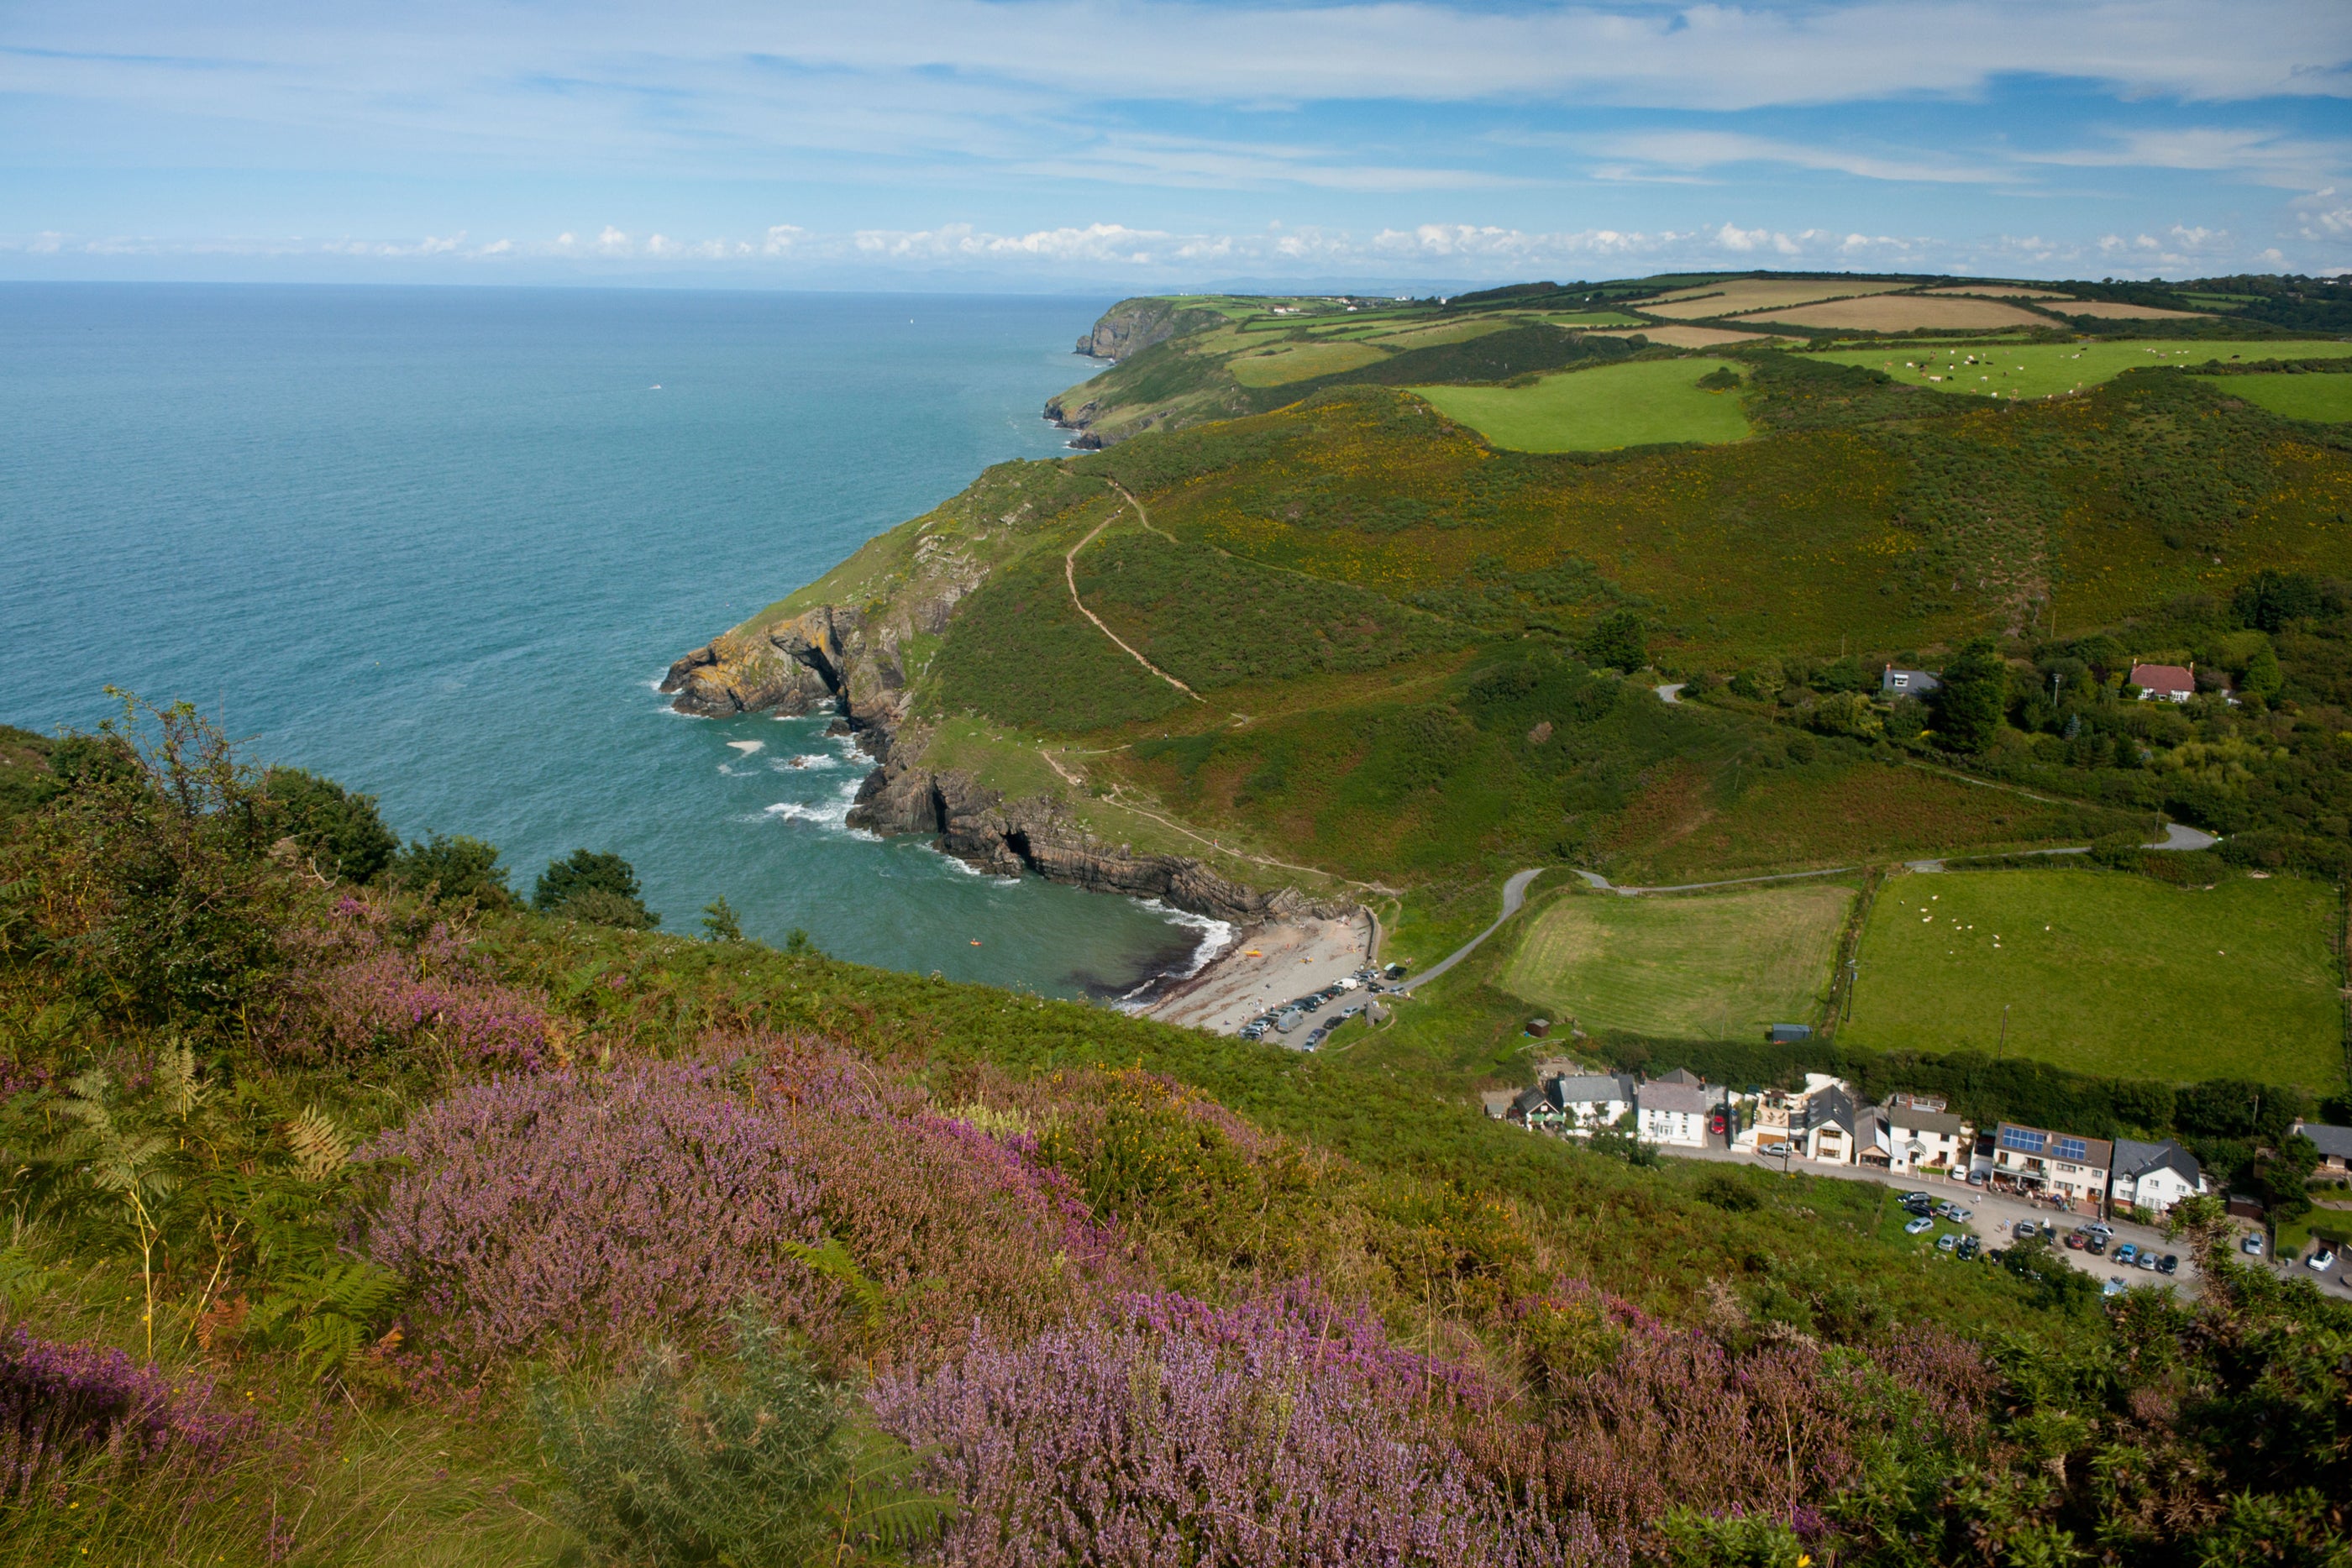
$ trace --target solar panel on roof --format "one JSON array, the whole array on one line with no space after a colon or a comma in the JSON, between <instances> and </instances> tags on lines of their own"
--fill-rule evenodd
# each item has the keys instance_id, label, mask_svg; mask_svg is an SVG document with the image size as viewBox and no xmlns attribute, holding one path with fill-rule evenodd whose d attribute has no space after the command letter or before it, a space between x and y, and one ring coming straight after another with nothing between
<instances>
[{"instance_id":1,"label":"solar panel on roof","mask_svg":"<svg viewBox=\"0 0 2352 1568\"><path fill-rule=\"evenodd\" d=\"M2088 1146L2084 1141L2077 1138L2060 1136L2055 1141L2056 1153L2060 1158L2078 1162L2086 1159Z\"/></svg>"},{"instance_id":2,"label":"solar panel on roof","mask_svg":"<svg viewBox=\"0 0 2352 1568\"><path fill-rule=\"evenodd\" d=\"M2036 1155L2043 1153L2046 1142L2045 1134L2038 1131L2014 1127L2004 1127L2000 1134L2000 1145L2008 1149Z\"/></svg>"}]
</instances>

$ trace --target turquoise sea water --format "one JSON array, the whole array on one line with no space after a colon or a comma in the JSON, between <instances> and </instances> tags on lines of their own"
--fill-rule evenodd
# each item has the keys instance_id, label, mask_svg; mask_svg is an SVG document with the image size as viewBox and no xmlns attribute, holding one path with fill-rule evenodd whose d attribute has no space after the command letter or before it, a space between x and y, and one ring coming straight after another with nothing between
<instances>
[{"instance_id":1,"label":"turquoise sea water","mask_svg":"<svg viewBox=\"0 0 2352 1568\"><path fill-rule=\"evenodd\" d=\"M106 717L105 685L200 703L261 758L315 768L376 795L396 831L470 833L499 843L522 891L550 858L583 845L629 857L668 929L696 933L701 905L723 894L752 936L776 941L796 925L842 957L1064 995L1114 993L1188 957L1201 932L1162 911L1037 882L984 879L917 844L849 834L841 817L866 766L816 719L707 721L674 716L652 688L667 663L963 486L987 462L1063 451L1038 406L1087 367L1067 350L1102 300L557 290L0 286L0 719L40 730Z\"/></svg>"}]
</instances>

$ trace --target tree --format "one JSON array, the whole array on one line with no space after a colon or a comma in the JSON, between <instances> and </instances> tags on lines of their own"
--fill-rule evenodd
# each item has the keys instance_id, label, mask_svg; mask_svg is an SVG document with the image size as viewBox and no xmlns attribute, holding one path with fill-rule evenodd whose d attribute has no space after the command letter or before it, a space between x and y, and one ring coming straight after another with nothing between
<instances>
[{"instance_id":1,"label":"tree","mask_svg":"<svg viewBox=\"0 0 2352 1568\"><path fill-rule=\"evenodd\" d=\"M1948 749L1975 752L1989 748L2001 727L2009 690L2009 671L1990 638L1979 638L1969 643L1941 674L1942 688L1937 695L1937 731Z\"/></svg>"},{"instance_id":2,"label":"tree","mask_svg":"<svg viewBox=\"0 0 2352 1568\"><path fill-rule=\"evenodd\" d=\"M2310 574L2298 572L2283 573L2267 568L2240 586L2233 597L2232 609L2242 624L2274 633L2290 622L2320 613L2323 606L2319 581Z\"/></svg>"},{"instance_id":3,"label":"tree","mask_svg":"<svg viewBox=\"0 0 2352 1568\"><path fill-rule=\"evenodd\" d=\"M630 929L647 929L659 925L659 915L646 907L633 866L618 854L593 852L582 848L564 860L552 862L537 881L531 899L532 908L590 923Z\"/></svg>"},{"instance_id":4,"label":"tree","mask_svg":"<svg viewBox=\"0 0 2352 1568\"><path fill-rule=\"evenodd\" d=\"M2242 681L2244 690L2267 701L2275 700L2282 692L2284 682L2284 674L2273 649L2266 643L2255 652L2248 663Z\"/></svg>"},{"instance_id":5,"label":"tree","mask_svg":"<svg viewBox=\"0 0 2352 1568\"><path fill-rule=\"evenodd\" d=\"M710 941L739 942L744 939L738 916L722 894L704 908L702 925Z\"/></svg>"},{"instance_id":6,"label":"tree","mask_svg":"<svg viewBox=\"0 0 2352 1568\"><path fill-rule=\"evenodd\" d=\"M425 841L412 841L394 860L388 878L404 888L431 896L436 902L452 904L469 901L483 908L506 908L514 902L505 868L499 864L499 852L494 845L468 836L447 838L436 833Z\"/></svg>"},{"instance_id":7,"label":"tree","mask_svg":"<svg viewBox=\"0 0 2352 1568\"><path fill-rule=\"evenodd\" d=\"M1629 609L1619 609L1601 618L1589 632L1580 649L1585 663L1596 668L1615 668L1630 674L1647 664L1644 622L1638 612Z\"/></svg>"},{"instance_id":8,"label":"tree","mask_svg":"<svg viewBox=\"0 0 2352 1568\"><path fill-rule=\"evenodd\" d=\"M374 796L351 792L335 780L298 768L270 768L263 777L263 794L277 811L277 824L320 872L362 885L372 881L392 862L400 847L400 840L384 826Z\"/></svg>"}]
</instances>

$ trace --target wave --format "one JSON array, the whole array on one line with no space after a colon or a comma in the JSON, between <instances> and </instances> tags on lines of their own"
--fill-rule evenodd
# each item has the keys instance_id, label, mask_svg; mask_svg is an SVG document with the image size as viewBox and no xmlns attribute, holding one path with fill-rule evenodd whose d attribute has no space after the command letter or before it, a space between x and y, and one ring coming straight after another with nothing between
<instances>
[{"instance_id":1,"label":"wave","mask_svg":"<svg viewBox=\"0 0 2352 1568\"><path fill-rule=\"evenodd\" d=\"M758 753L765 748L765 741L754 739L746 740L731 740L725 743L728 747L742 753L747 757Z\"/></svg>"}]
</instances>

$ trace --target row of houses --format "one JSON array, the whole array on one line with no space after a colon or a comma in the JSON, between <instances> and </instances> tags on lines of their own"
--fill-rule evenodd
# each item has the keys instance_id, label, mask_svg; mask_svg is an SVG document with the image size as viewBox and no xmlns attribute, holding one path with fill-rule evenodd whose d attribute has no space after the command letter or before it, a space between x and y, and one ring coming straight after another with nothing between
<instances>
[{"instance_id":1,"label":"row of houses","mask_svg":"<svg viewBox=\"0 0 2352 1568\"><path fill-rule=\"evenodd\" d=\"M1712 1147L1815 1164L1864 1166L2050 1197L2087 1212L2111 1206L2160 1212L2208 1187L2198 1160L2177 1141L2102 1140L2007 1121L1982 1131L1934 1096L1896 1092L1878 1104L1861 1103L1849 1084L1829 1074L1809 1073L1802 1088L1738 1093L1681 1069L1647 1082L1627 1073L1594 1074L1548 1062L1533 1089L1485 1095L1487 1113L1556 1135L1587 1136L1602 1129L1629 1134L1657 1146Z\"/></svg>"}]
</instances>

